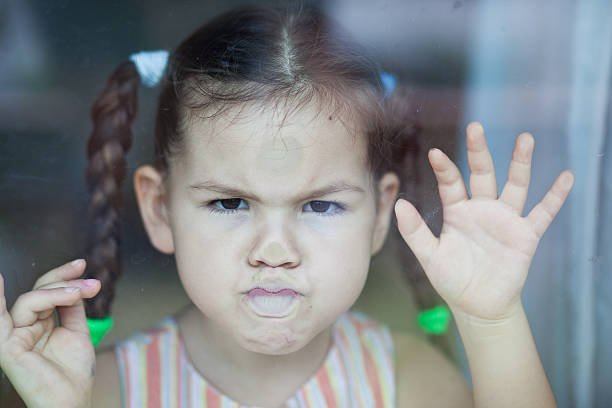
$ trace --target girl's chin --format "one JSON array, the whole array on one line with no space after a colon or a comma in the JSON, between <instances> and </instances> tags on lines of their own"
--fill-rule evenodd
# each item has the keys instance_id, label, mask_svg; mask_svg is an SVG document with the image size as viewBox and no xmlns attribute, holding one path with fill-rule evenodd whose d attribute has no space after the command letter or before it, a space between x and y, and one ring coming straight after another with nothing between
<instances>
[{"instance_id":1,"label":"girl's chin","mask_svg":"<svg viewBox=\"0 0 612 408\"><path fill-rule=\"evenodd\" d=\"M246 339L243 346L246 350L256 353L270 355L286 355L300 350L304 345L296 339L292 339L287 336L270 334L262 337Z\"/></svg>"},{"instance_id":2,"label":"girl's chin","mask_svg":"<svg viewBox=\"0 0 612 408\"><path fill-rule=\"evenodd\" d=\"M298 352L306 348L316 350L323 348L328 348L331 343L332 332L330 327L320 332L314 327L306 325L299 327L286 328L274 327L269 326L257 332L245 333L238 336L238 342L242 348L248 351L261 354L275 356L287 355Z\"/></svg>"}]
</instances>

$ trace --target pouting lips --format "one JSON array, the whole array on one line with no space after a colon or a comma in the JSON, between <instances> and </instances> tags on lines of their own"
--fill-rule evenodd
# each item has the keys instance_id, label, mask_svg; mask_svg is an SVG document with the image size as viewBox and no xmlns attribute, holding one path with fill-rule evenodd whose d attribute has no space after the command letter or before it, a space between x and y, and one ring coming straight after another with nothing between
<instances>
[{"instance_id":1,"label":"pouting lips","mask_svg":"<svg viewBox=\"0 0 612 408\"><path fill-rule=\"evenodd\" d=\"M291 289L281 289L276 292L269 291L261 288L254 288L248 292L246 300L249 306L254 313L261 317L269 317L278 318L290 315L296 306L299 293Z\"/></svg>"},{"instance_id":2,"label":"pouting lips","mask_svg":"<svg viewBox=\"0 0 612 408\"><path fill-rule=\"evenodd\" d=\"M287 289L287 288L276 291L270 291L259 287L257 288L251 289L248 293L249 296L297 296L298 294L297 292L291 289Z\"/></svg>"}]
</instances>

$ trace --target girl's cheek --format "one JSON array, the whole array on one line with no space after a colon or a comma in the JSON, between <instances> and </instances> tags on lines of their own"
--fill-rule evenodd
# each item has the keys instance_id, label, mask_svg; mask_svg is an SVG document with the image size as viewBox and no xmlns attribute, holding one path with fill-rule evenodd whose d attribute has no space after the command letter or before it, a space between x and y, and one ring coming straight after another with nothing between
<instances>
[{"instance_id":1,"label":"girl's cheek","mask_svg":"<svg viewBox=\"0 0 612 408\"><path fill-rule=\"evenodd\" d=\"M205 213L199 217L201 223L206 225L207 229L212 229L220 231L229 230L233 230L239 227L243 227L250 223L250 218L244 214L224 214L211 212L204 208Z\"/></svg>"},{"instance_id":2,"label":"girl's cheek","mask_svg":"<svg viewBox=\"0 0 612 408\"><path fill-rule=\"evenodd\" d=\"M343 229L339 228L338 224L333 222L327 221L328 222L317 220L306 220L302 222L305 230L308 234L315 235L326 238L331 238L343 235L344 233Z\"/></svg>"},{"instance_id":3,"label":"girl's cheek","mask_svg":"<svg viewBox=\"0 0 612 408\"><path fill-rule=\"evenodd\" d=\"M367 220L354 213L345 212L337 215L320 215L310 214L301 218L300 222L306 229L319 234L332 237L337 236L352 235L352 239L359 237L363 234L367 234Z\"/></svg>"}]
</instances>

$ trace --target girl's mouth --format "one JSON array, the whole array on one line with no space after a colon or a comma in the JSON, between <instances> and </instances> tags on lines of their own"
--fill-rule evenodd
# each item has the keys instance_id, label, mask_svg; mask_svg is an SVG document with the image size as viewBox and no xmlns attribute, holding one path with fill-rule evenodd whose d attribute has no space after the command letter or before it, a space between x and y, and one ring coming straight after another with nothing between
<instances>
[{"instance_id":1,"label":"girl's mouth","mask_svg":"<svg viewBox=\"0 0 612 408\"><path fill-rule=\"evenodd\" d=\"M273 291L257 287L249 291L246 295L246 302L252 311L257 315L261 317L276 318L280 318L288 316L294 310L300 295L294 290L286 288Z\"/></svg>"}]
</instances>

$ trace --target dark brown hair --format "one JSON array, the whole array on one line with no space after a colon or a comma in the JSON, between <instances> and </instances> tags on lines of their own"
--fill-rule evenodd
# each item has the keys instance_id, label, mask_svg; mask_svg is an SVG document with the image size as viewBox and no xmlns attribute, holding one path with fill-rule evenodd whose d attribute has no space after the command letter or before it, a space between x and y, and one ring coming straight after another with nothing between
<instances>
[{"instance_id":1,"label":"dark brown hair","mask_svg":"<svg viewBox=\"0 0 612 408\"><path fill-rule=\"evenodd\" d=\"M368 138L368 163L375 182L388 170L403 175L407 153L416 154L418 128L411 119L405 105L393 97L385 98L378 67L365 52L323 14L315 9L302 7L295 10L249 7L225 13L201 27L179 45L171 55L162 83L156 121L154 166L165 175L170 170L169 161L182 153L186 125L194 114L209 118L223 113L228 108L254 102L295 111L312 102L343 119L345 124L356 121L359 133ZM125 155L131 144L131 125L137 110L137 90L140 78L132 62L124 62L112 73L106 87L92 107L93 130L88 145L87 181L91 194L88 210L91 225L85 253L88 261L87 276L102 280L101 293L86 303L88 317L103 317L109 314L114 291L114 283L121 274L119 212L121 205L120 186L126 175Z\"/></svg>"}]
</instances>

